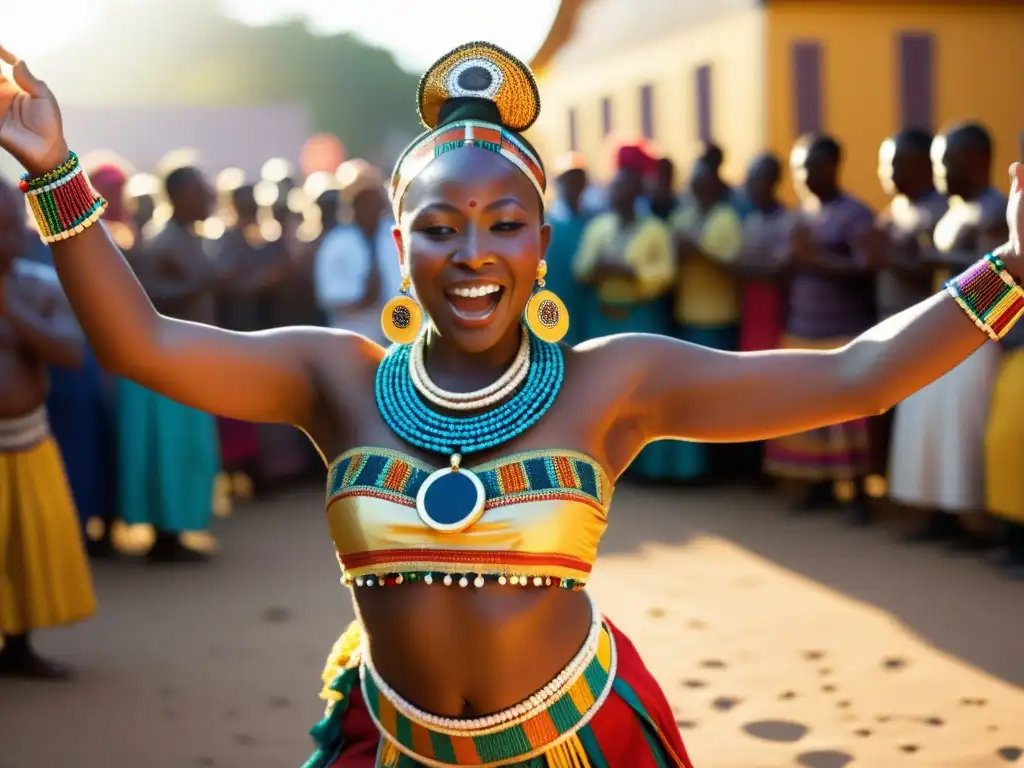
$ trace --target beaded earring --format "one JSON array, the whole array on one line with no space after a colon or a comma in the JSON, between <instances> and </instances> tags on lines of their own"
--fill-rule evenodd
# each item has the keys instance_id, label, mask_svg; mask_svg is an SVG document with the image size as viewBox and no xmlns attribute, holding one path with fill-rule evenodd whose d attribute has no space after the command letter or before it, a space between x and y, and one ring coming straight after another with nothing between
<instances>
[{"instance_id":1,"label":"beaded earring","mask_svg":"<svg viewBox=\"0 0 1024 768\"><path fill-rule=\"evenodd\" d=\"M545 278L547 271L546 260L542 259L538 266L535 290L524 311L524 320L529 329L538 339L550 343L557 343L565 337L569 328L569 316L566 306L556 294L545 288Z\"/></svg>"},{"instance_id":2,"label":"beaded earring","mask_svg":"<svg viewBox=\"0 0 1024 768\"><path fill-rule=\"evenodd\" d=\"M383 333L393 344L409 344L417 338L423 322L423 315L421 307L409 294L411 283L410 279L406 274L402 280L400 294L389 301L383 308L381 318Z\"/></svg>"}]
</instances>

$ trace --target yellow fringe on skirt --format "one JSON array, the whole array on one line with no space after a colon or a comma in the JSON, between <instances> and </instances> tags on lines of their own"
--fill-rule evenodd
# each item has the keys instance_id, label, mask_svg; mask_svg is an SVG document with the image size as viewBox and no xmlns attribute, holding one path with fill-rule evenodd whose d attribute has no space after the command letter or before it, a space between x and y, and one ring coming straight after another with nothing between
<instances>
[{"instance_id":1,"label":"yellow fringe on skirt","mask_svg":"<svg viewBox=\"0 0 1024 768\"><path fill-rule=\"evenodd\" d=\"M86 619L96 611L96 601L79 522L59 451L53 439L48 437L21 451L0 452L0 634L15 635L38 629L65 625Z\"/></svg>"}]
</instances>

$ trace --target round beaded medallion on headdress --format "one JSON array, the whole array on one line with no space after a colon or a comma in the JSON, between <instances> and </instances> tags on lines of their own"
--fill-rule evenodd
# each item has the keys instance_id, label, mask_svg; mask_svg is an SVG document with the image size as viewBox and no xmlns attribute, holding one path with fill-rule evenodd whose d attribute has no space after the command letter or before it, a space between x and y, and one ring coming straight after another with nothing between
<instances>
[{"instance_id":1,"label":"round beaded medallion on headdress","mask_svg":"<svg viewBox=\"0 0 1024 768\"><path fill-rule=\"evenodd\" d=\"M503 125L508 129L519 132L526 130L536 121L540 110L539 92L535 79L527 66L513 55L495 45L485 42L474 42L458 47L436 62L425 74L419 84L417 101L421 121L429 129L437 128L441 107L453 98L479 98L491 101L497 106Z\"/></svg>"}]
</instances>

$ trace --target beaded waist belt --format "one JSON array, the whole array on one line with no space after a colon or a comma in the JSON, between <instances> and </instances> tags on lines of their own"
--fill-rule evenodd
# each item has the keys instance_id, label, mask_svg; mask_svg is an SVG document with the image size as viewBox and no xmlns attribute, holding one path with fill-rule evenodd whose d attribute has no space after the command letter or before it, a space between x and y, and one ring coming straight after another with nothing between
<instances>
[{"instance_id":1,"label":"beaded waist belt","mask_svg":"<svg viewBox=\"0 0 1024 768\"><path fill-rule=\"evenodd\" d=\"M0 419L0 453L12 453L26 450L39 443L50 435L49 426L45 408L40 407L26 415L11 419Z\"/></svg>"},{"instance_id":2,"label":"beaded waist belt","mask_svg":"<svg viewBox=\"0 0 1024 768\"><path fill-rule=\"evenodd\" d=\"M603 705L612 687L616 672L616 651L613 636L596 614L586 640L578 653L552 682L525 701L499 713L476 719L444 718L424 712L403 699L380 678L364 648L361 679L362 691L372 718L385 740L382 748L396 750L427 766L446 768L454 766L503 766L540 756L571 738Z\"/></svg>"}]
</instances>

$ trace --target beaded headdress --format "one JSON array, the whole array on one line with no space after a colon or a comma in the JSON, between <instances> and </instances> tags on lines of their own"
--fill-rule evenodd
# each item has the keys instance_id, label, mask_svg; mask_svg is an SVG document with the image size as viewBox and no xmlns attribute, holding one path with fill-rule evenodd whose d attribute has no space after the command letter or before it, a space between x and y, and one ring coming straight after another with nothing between
<instances>
[{"instance_id":1,"label":"beaded headdress","mask_svg":"<svg viewBox=\"0 0 1024 768\"><path fill-rule=\"evenodd\" d=\"M420 79L417 95L419 117L427 131L415 139L400 157L393 172L390 187L390 197L396 216L409 183L437 157L458 148L475 147L499 154L520 169L534 185L543 200L546 187L546 176L537 152L520 134L531 126L539 116L540 102L537 84L528 66L503 49L487 42L472 42L458 47L435 62Z\"/></svg>"}]
</instances>

